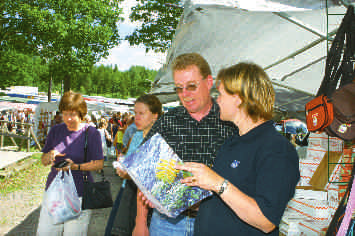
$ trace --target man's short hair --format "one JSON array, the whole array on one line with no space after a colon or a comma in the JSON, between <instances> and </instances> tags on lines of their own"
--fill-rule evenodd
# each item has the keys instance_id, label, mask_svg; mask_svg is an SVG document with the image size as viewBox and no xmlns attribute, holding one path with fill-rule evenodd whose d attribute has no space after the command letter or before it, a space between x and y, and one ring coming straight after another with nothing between
<instances>
[{"instance_id":1,"label":"man's short hair","mask_svg":"<svg viewBox=\"0 0 355 236\"><path fill-rule=\"evenodd\" d=\"M208 76L212 74L211 69L208 63L200 54L196 53L185 53L187 54L182 54L176 57L172 65L172 71L174 72L178 70L183 70L193 65L197 66L204 80Z\"/></svg>"},{"instance_id":2,"label":"man's short hair","mask_svg":"<svg viewBox=\"0 0 355 236\"><path fill-rule=\"evenodd\" d=\"M217 76L217 84L222 83L226 92L231 95L236 94L240 97L242 101L241 108L245 110L254 122L261 118L267 120L271 120L273 113L273 108L275 100L275 93L271 81L265 71L259 66L253 63L243 62L220 70Z\"/></svg>"}]
</instances>

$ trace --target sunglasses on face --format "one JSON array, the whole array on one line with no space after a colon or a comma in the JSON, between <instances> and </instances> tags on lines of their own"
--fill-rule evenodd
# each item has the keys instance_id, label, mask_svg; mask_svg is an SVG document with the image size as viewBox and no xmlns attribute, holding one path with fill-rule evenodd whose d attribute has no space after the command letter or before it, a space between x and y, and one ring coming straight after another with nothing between
<instances>
[{"instance_id":1,"label":"sunglasses on face","mask_svg":"<svg viewBox=\"0 0 355 236\"><path fill-rule=\"evenodd\" d=\"M179 94L180 93L182 93L185 88L186 90L187 91L192 92L196 91L199 85L199 83L193 83L189 84L184 87L176 87L174 88L175 92Z\"/></svg>"}]
</instances>

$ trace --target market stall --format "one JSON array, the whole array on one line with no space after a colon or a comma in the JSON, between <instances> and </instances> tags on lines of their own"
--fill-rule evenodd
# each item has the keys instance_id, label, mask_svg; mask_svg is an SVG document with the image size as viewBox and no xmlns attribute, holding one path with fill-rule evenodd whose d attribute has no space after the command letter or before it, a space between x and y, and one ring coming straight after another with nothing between
<instances>
[{"instance_id":1,"label":"market stall","mask_svg":"<svg viewBox=\"0 0 355 236\"><path fill-rule=\"evenodd\" d=\"M305 104L314 98L319 88L324 76L327 52L349 5L354 5L354 1L315 1L265 0L261 1L239 0L218 1L214 0L187 0L183 6L184 10L177 29L172 45L168 52L165 65L157 74L152 91L164 103L178 100L174 88L174 82L172 77L171 64L177 56L184 53L195 52L200 53L210 64L214 79L220 69L244 61L251 61L262 66L271 79L276 93L275 110L284 114L284 117L298 119L305 122ZM337 138L330 138L323 133L311 133L308 145L299 162L301 177L294 198L289 202L284 216L280 225L280 231L285 235L320 235L325 233L349 182L352 166L355 160L355 146L353 142L344 142Z\"/></svg>"}]
</instances>

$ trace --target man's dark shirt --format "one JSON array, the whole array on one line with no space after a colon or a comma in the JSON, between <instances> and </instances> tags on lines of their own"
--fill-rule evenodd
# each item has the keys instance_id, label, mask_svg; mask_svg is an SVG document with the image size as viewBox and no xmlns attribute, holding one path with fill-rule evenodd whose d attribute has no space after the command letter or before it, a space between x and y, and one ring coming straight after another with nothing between
<instances>
[{"instance_id":1,"label":"man's dark shirt","mask_svg":"<svg viewBox=\"0 0 355 236\"><path fill-rule=\"evenodd\" d=\"M185 162L190 161L203 163L210 166L212 165L218 149L224 142L226 138L232 136L237 130L236 126L231 122L228 122L220 120L220 112L218 104L214 100L212 107L208 115L204 117L200 122L192 118L186 109L182 106L177 107L170 110L166 113L157 121L155 123L145 138L146 141L156 133L160 133L162 136L180 158Z\"/></svg>"}]
</instances>

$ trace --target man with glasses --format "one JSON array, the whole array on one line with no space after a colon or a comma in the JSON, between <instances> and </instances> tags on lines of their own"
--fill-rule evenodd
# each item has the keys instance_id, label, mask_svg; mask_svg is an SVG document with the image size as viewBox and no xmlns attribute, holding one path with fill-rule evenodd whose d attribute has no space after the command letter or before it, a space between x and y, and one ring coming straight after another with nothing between
<instances>
[{"instance_id":1,"label":"man with glasses","mask_svg":"<svg viewBox=\"0 0 355 236\"><path fill-rule=\"evenodd\" d=\"M218 104L214 101L210 95L210 91L213 85L213 78L211 74L211 70L206 60L200 55L196 53L188 53L178 56L175 60L172 68L175 85L175 90L182 104L183 105L170 110L161 117L153 126L145 139L146 141L156 133L160 133L175 152L184 162L190 161L202 163L212 166L217 151L227 137L232 136L237 128L231 123L220 120L219 109ZM181 215L176 218L171 218L158 212L154 208L149 231L150 236L158 236L193 235L195 217L197 212L198 206L185 211ZM146 228L146 216L137 213L135 235L142 235L142 232L147 232Z\"/></svg>"}]
</instances>

